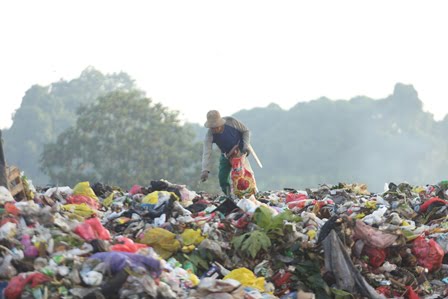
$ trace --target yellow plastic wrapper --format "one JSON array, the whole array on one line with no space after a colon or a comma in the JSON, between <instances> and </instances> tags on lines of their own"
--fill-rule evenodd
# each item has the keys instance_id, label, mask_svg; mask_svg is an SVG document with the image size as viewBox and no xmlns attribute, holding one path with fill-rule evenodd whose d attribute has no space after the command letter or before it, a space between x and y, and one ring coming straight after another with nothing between
<instances>
[{"instance_id":1,"label":"yellow plastic wrapper","mask_svg":"<svg viewBox=\"0 0 448 299\"><path fill-rule=\"evenodd\" d=\"M170 199L171 195L174 195L177 201L178 200L179 200L178 196L175 193L166 191L154 191L145 196L142 200L142 203L147 204L153 204L155 205L159 203L159 201L163 201L168 200Z\"/></svg>"},{"instance_id":2,"label":"yellow plastic wrapper","mask_svg":"<svg viewBox=\"0 0 448 299\"><path fill-rule=\"evenodd\" d=\"M314 239L316 236L316 231L314 230L309 230L307 233L307 235L311 238L309 239Z\"/></svg>"},{"instance_id":3,"label":"yellow plastic wrapper","mask_svg":"<svg viewBox=\"0 0 448 299\"><path fill-rule=\"evenodd\" d=\"M74 195L83 195L89 197L98 201L98 199L93 190L90 186L89 182L80 182L74 187L73 192Z\"/></svg>"},{"instance_id":4,"label":"yellow plastic wrapper","mask_svg":"<svg viewBox=\"0 0 448 299\"><path fill-rule=\"evenodd\" d=\"M140 239L140 243L146 244L152 246L157 253L164 259L168 259L170 257L181 248L180 242L176 239L176 235L172 233L167 230L160 228L153 228L147 230L144 234L144 236Z\"/></svg>"},{"instance_id":5,"label":"yellow plastic wrapper","mask_svg":"<svg viewBox=\"0 0 448 299\"><path fill-rule=\"evenodd\" d=\"M106 207L110 207L112 205L114 197L116 193L115 191L113 192L105 199L104 200L102 204L102 205Z\"/></svg>"},{"instance_id":6,"label":"yellow plastic wrapper","mask_svg":"<svg viewBox=\"0 0 448 299\"><path fill-rule=\"evenodd\" d=\"M426 190L424 187L420 186L416 187L414 187L414 189L412 191L419 194L420 193L425 192Z\"/></svg>"},{"instance_id":7,"label":"yellow plastic wrapper","mask_svg":"<svg viewBox=\"0 0 448 299\"><path fill-rule=\"evenodd\" d=\"M372 209L376 209L377 203L376 201L367 201L365 205L366 208Z\"/></svg>"},{"instance_id":8,"label":"yellow plastic wrapper","mask_svg":"<svg viewBox=\"0 0 448 299\"><path fill-rule=\"evenodd\" d=\"M196 287L199 283L200 281L198 277L193 273L190 271L188 271L188 279L191 281L192 287Z\"/></svg>"},{"instance_id":9,"label":"yellow plastic wrapper","mask_svg":"<svg viewBox=\"0 0 448 299\"><path fill-rule=\"evenodd\" d=\"M355 218L357 219L361 219L365 217L366 215L364 213L360 213L356 215Z\"/></svg>"},{"instance_id":10,"label":"yellow plastic wrapper","mask_svg":"<svg viewBox=\"0 0 448 299\"><path fill-rule=\"evenodd\" d=\"M87 204L83 203L81 204L67 204L62 206L62 209L66 211L70 212L82 217L87 218L85 217L90 217L95 214L96 214L96 211L89 207Z\"/></svg>"},{"instance_id":11,"label":"yellow plastic wrapper","mask_svg":"<svg viewBox=\"0 0 448 299\"><path fill-rule=\"evenodd\" d=\"M245 287L252 287L257 289L264 293L265 289L265 279L266 278L262 277L257 278L254 273L250 270L246 268L242 267L244 268L240 268L232 270L229 274L224 277L224 279L233 279L238 281Z\"/></svg>"},{"instance_id":12,"label":"yellow plastic wrapper","mask_svg":"<svg viewBox=\"0 0 448 299\"><path fill-rule=\"evenodd\" d=\"M192 245L199 245L204 239L205 238L201 235L201 231L200 229L196 230L190 229L185 229L183 233L181 235L183 243L183 245L189 246Z\"/></svg>"}]
</instances>

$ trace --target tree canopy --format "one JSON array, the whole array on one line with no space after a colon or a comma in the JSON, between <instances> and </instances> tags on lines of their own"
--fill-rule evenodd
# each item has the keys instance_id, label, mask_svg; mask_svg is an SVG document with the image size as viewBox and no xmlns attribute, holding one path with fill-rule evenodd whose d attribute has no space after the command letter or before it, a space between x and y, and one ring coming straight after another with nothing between
<instances>
[{"instance_id":1,"label":"tree canopy","mask_svg":"<svg viewBox=\"0 0 448 299\"><path fill-rule=\"evenodd\" d=\"M200 171L200 160L199 155L202 145L198 142L193 142L194 136L192 129L179 123L177 112L171 111L159 104L155 104L138 90L131 91L115 91L99 98L98 102L83 106L77 111L78 118L75 126L66 130L58 137L56 142L46 145L42 157L42 168L50 177L53 183L72 185L81 180L97 181L129 188L133 184L147 185L153 179L165 179L179 183L194 185Z\"/></svg>"},{"instance_id":2,"label":"tree canopy","mask_svg":"<svg viewBox=\"0 0 448 299\"><path fill-rule=\"evenodd\" d=\"M115 90L130 90L135 88L134 81L125 73L111 74L105 75L90 66L83 71L79 77L69 81L61 80L46 86L34 85L25 93L20 106L16 111L13 117L13 123L10 129L4 130L4 145L6 161L9 165L16 165L38 184L44 184L48 182L48 178L39 170L39 159L45 143L54 142L60 133L75 123L76 119L76 110L80 105L94 102L100 96Z\"/></svg>"}]
</instances>

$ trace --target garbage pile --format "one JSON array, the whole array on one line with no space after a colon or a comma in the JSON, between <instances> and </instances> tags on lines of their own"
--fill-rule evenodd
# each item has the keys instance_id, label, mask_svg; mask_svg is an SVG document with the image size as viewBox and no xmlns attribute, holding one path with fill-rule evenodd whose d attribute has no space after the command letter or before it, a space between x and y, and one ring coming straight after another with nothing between
<instances>
[{"instance_id":1,"label":"garbage pile","mask_svg":"<svg viewBox=\"0 0 448 299\"><path fill-rule=\"evenodd\" d=\"M29 199L16 202L7 189L0 186L0 298L12 299L25 298L242 298L252 299L265 298L445 298L448 294L448 223L447 212L448 182L444 181L434 185L416 186L389 183L382 194L370 193L365 185L354 184L322 185L315 189L270 191L260 192L247 198L226 197L191 191L186 186L161 180L150 182L149 186L133 186L129 191L97 183L81 182L73 187L33 188Z\"/></svg>"}]
</instances>

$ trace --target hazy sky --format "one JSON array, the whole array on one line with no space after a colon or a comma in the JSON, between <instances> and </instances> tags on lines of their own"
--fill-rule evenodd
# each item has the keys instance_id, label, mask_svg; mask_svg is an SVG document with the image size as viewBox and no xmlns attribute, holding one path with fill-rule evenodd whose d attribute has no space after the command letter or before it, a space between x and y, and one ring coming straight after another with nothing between
<instances>
[{"instance_id":1,"label":"hazy sky","mask_svg":"<svg viewBox=\"0 0 448 299\"><path fill-rule=\"evenodd\" d=\"M180 112L186 120L204 123L207 110L217 109L227 116L241 109L266 106L273 101L286 109L299 102L326 96L332 99L349 99L360 94L375 98L383 98L392 93L395 83L413 84L424 104L424 108L440 120L448 111L448 1L358 1L228 1L142 1L105 1L91 0L61 1L34 0L30 1L13 0L0 2L0 129L11 125L11 115L19 106L26 90L34 84L47 85L62 78L68 80L78 77L87 66L92 66L104 73L126 71L152 99Z\"/></svg>"}]
</instances>

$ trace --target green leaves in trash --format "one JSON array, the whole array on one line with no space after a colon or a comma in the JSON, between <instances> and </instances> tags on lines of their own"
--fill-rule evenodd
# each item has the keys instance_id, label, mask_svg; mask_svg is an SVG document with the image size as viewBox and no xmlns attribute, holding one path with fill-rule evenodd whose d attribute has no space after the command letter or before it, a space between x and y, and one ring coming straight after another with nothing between
<instances>
[{"instance_id":1,"label":"green leaves in trash","mask_svg":"<svg viewBox=\"0 0 448 299\"><path fill-rule=\"evenodd\" d=\"M298 216L294 215L291 211L286 211L280 214L274 216L271 210L266 207L262 206L257 208L253 215L253 220L259 229L236 237L231 241L236 250L240 250L244 254L255 258L260 251L261 250L268 251L272 244L270 239L274 240L284 235L284 221L296 222L302 219Z\"/></svg>"},{"instance_id":2,"label":"green leaves in trash","mask_svg":"<svg viewBox=\"0 0 448 299\"><path fill-rule=\"evenodd\" d=\"M198 273L202 268L202 270L206 270L209 268L209 264L207 260L201 257L202 256L198 253L194 252L193 253L189 255L183 254L183 258L186 260L189 260L193 265L195 272Z\"/></svg>"},{"instance_id":3,"label":"green leaves in trash","mask_svg":"<svg viewBox=\"0 0 448 299\"><path fill-rule=\"evenodd\" d=\"M296 272L298 276L300 281L301 281L316 294L316 297L319 298L327 299L331 298L330 294L331 294L329 287L322 277L320 273L320 269L319 264L312 260L307 260L301 262L296 265Z\"/></svg>"},{"instance_id":4,"label":"green leaves in trash","mask_svg":"<svg viewBox=\"0 0 448 299\"><path fill-rule=\"evenodd\" d=\"M333 293L335 299L350 299L355 297L350 293L339 289L331 288L331 292Z\"/></svg>"},{"instance_id":5,"label":"green leaves in trash","mask_svg":"<svg viewBox=\"0 0 448 299\"><path fill-rule=\"evenodd\" d=\"M271 245L271 241L264 231L257 230L252 232L246 233L233 239L232 242L236 250L241 250L244 254L249 255L253 258L255 258L260 250L263 250L267 252Z\"/></svg>"},{"instance_id":6,"label":"green leaves in trash","mask_svg":"<svg viewBox=\"0 0 448 299\"><path fill-rule=\"evenodd\" d=\"M273 216L272 211L268 208L263 206L259 206L255 211L253 217L255 223L272 238L274 238L277 236L283 236L284 221L297 222L301 221L301 217L295 215L289 210L283 212L277 215Z\"/></svg>"}]
</instances>

